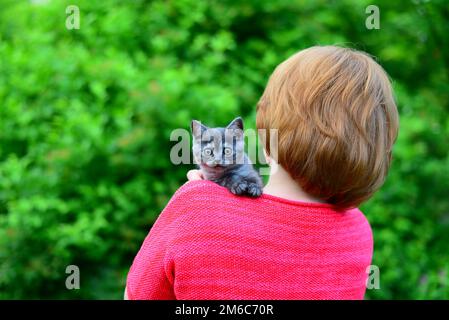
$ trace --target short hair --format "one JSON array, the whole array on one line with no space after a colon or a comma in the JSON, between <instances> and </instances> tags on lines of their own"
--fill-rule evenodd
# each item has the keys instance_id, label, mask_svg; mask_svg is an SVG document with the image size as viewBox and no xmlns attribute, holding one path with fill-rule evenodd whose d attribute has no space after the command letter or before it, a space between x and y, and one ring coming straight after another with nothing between
<instances>
[{"instance_id":1,"label":"short hair","mask_svg":"<svg viewBox=\"0 0 449 320\"><path fill-rule=\"evenodd\" d=\"M264 129L268 134L265 139L261 138L268 156L270 154L269 129L278 129L277 161L303 189L307 193L334 205L340 209L356 207L373 195L384 182L391 162L392 148L398 133L399 118L389 78L381 66L365 53L347 48L332 46L316 46L298 52L276 67L257 105L256 125L258 129Z\"/></svg>"}]
</instances>

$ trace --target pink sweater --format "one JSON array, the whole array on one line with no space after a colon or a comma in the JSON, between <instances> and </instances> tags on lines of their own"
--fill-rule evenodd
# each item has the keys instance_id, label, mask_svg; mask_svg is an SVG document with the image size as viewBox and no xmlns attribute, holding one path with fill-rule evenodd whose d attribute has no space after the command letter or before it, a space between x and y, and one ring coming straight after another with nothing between
<instances>
[{"instance_id":1,"label":"pink sweater","mask_svg":"<svg viewBox=\"0 0 449 320\"><path fill-rule=\"evenodd\" d=\"M235 196L226 189L209 181L194 181L185 183L174 195L156 221L135 258L127 278L127 289L129 299L315 299L363 299L365 291L366 269L371 263L373 244L371 229L365 217L357 208L341 213L334 211L330 205L292 201L265 194L256 199Z\"/></svg>"}]
</instances>

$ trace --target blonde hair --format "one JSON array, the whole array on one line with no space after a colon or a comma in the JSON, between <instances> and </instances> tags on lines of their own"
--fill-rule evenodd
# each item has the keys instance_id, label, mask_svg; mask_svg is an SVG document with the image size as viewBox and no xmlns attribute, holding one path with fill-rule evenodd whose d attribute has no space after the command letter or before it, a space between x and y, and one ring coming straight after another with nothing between
<instances>
[{"instance_id":1,"label":"blonde hair","mask_svg":"<svg viewBox=\"0 0 449 320\"><path fill-rule=\"evenodd\" d=\"M307 193L324 200L342 209L357 206L369 198L383 184L391 162L392 147L396 139L398 131L398 114L388 76L381 66L365 53L335 46L316 46L298 52L279 65L272 74L264 92L257 105L257 117L256 121L258 129L278 129L278 162ZM270 155L270 146L265 142L269 140L269 136L263 141L266 151Z\"/></svg>"}]
</instances>

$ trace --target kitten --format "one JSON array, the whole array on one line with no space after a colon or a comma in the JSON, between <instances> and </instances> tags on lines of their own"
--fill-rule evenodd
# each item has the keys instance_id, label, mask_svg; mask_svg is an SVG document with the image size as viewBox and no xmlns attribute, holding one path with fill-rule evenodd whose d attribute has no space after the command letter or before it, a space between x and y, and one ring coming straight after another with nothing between
<instances>
[{"instance_id":1,"label":"kitten","mask_svg":"<svg viewBox=\"0 0 449 320\"><path fill-rule=\"evenodd\" d=\"M201 170L205 179L210 180L224 187L234 194L239 195L246 195L252 197L257 197L262 194L263 182L257 171L253 167L248 157L244 151L243 121L239 116L231 122L226 128L209 128L194 119L191 124L191 128L193 136L193 152L194 158Z\"/></svg>"}]
</instances>

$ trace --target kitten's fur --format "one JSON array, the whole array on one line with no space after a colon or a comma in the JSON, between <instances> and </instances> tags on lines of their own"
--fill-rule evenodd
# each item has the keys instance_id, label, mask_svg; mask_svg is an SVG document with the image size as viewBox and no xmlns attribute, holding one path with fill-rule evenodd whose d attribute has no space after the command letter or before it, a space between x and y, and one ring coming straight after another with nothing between
<instances>
[{"instance_id":1,"label":"kitten's fur","mask_svg":"<svg viewBox=\"0 0 449 320\"><path fill-rule=\"evenodd\" d=\"M191 128L193 136L193 154L196 162L199 166L205 179L213 181L226 188L234 194L239 195L247 195L253 197L257 197L261 195L263 186L262 180L258 173L253 167L244 150L243 121L239 116L231 122L226 128L209 128L194 119L191 124Z\"/></svg>"}]
</instances>

